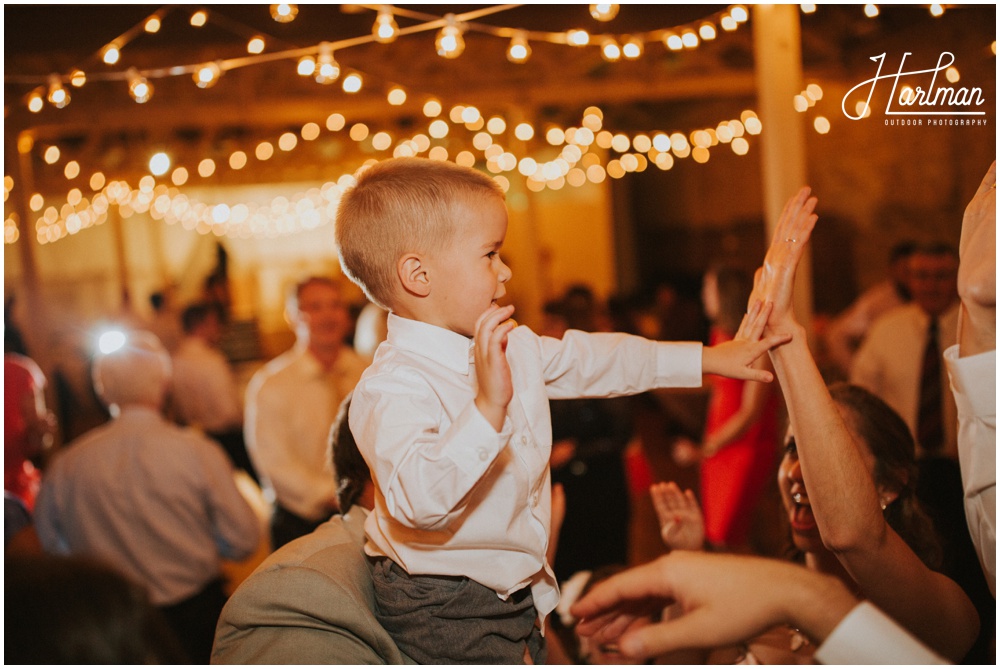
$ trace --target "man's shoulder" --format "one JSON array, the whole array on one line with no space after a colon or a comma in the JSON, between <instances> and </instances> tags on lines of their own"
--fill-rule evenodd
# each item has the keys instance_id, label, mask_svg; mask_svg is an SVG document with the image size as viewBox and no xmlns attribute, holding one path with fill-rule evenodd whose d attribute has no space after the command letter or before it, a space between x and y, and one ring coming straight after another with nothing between
<instances>
[{"instance_id":1,"label":"man's shoulder","mask_svg":"<svg viewBox=\"0 0 1000 669\"><path fill-rule=\"evenodd\" d=\"M925 319L919 306L912 303L907 303L889 309L876 319L872 325L870 333L873 334L877 333L883 336L899 336L901 328L918 325Z\"/></svg>"}]
</instances>

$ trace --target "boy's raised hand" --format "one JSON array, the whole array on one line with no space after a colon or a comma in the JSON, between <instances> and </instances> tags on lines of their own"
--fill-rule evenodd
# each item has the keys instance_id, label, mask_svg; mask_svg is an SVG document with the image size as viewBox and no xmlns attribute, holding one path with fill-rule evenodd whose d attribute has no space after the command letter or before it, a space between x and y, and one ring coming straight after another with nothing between
<instances>
[{"instance_id":1,"label":"boy's raised hand","mask_svg":"<svg viewBox=\"0 0 1000 669\"><path fill-rule=\"evenodd\" d=\"M754 302L744 319L736 339L703 349L702 360L702 374L715 374L736 379L767 382L773 381L773 374L755 363L765 353L775 347L790 341L791 333L774 334L761 338L773 307L768 303Z\"/></svg>"},{"instance_id":2,"label":"boy's raised hand","mask_svg":"<svg viewBox=\"0 0 1000 669\"><path fill-rule=\"evenodd\" d=\"M817 220L817 215L813 213L818 198L810 197L810 187L804 187L787 202L778 221L772 240L761 267L756 273L753 291L748 303L750 309L757 302L772 304L767 324L767 333L791 332L794 319L792 308L792 299L795 271ZM752 324L745 318L736 339L753 339L748 331Z\"/></svg>"},{"instance_id":3,"label":"boy's raised hand","mask_svg":"<svg viewBox=\"0 0 1000 669\"><path fill-rule=\"evenodd\" d=\"M474 357L479 390L474 403L482 414L498 432L502 430L507 409L513 395L513 388L510 369L505 353L508 335L517 325L510 317L515 309L510 305L502 307L493 304L477 321L474 345Z\"/></svg>"}]
</instances>

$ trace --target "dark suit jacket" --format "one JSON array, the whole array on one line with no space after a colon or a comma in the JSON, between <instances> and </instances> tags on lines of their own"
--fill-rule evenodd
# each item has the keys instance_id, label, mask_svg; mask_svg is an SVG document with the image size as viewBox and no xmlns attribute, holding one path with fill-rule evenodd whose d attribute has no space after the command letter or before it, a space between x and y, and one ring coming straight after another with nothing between
<instances>
[{"instance_id":1,"label":"dark suit jacket","mask_svg":"<svg viewBox=\"0 0 1000 669\"><path fill-rule=\"evenodd\" d=\"M374 596L368 562L363 552L365 511L355 505L346 515L335 517L310 534L285 545L266 559L237 589L226 605L218 623L211 661L215 664L389 664L412 663L397 647L373 615Z\"/></svg>"}]
</instances>

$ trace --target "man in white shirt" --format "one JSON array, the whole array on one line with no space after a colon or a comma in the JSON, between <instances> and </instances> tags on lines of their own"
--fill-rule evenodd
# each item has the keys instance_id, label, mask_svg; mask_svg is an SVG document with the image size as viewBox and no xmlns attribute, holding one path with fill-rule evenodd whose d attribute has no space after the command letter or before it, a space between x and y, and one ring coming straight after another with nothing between
<instances>
[{"instance_id":1,"label":"man in white shirt","mask_svg":"<svg viewBox=\"0 0 1000 669\"><path fill-rule=\"evenodd\" d=\"M247 454L243 438L243 411L236 378L225 356L218 347L222 334L222 321L217 307L209 303L198 303L185 308L181 317L184 337L172 357L174 371L173 378L172 399L175 416L180 423L199 429L221 444L237 467L257 478Z\"/></svg>"},{"instance_id":2,"label":"man in white shirt","mask_svg":"<svg viewBox=\"0 0 1000 669\"><path fill-rule=\"evenodd\" d=\"M884 313L909 301L910 293L908 284L909 266L909 259L916 247L915 242L907 240L893 246L889 255L889 276L884 280L868 288L848 307L833 320L825 331L824 338L827 348L827 354L845 376L849 375L853 358L862 340L874 322Z\"/></svg>"},{"instance_id":3,"label":"man in white shirt","mask_svg":"<svg viewBox=\"0 0 1000 669\"><path fill-rule=\"evenodd\" d=\"M961 237L958 285L961 301L958 343L945 351L945 361L950 375L959 415L958 449L965 494L965 508L969 529L991 592L995 598L996 558L995 542L996 516L996 179L996 165L994 161L965 212Z\"/></svg>"},{"instance_id":4,"label":"man in white shirt","mask_svg":"<svg viewBox=\"0 0 1000 669\"><path fill-rule=\"evenodd\" d=\"M265 494L274 506L271 522L272 548L276 549L289 541L312 531L338 510L335 484L326 455L329 431L341 401L351 392L367 365L344 341L350 325L349 316L336 283L327 277L310 277L297 285L286 302L286 314L296 333L296 346L268 363L252 377L247 389L244 428L247 449L260 478Z\"/></svg>"},{"instance_id":5,"label":"man in white shirt","mask_svg":"<svg viewBox=\"0 0 1000 669\"><path fill-rule=\"evenodd\" d=\"M240 560L254 553L260 537L259 520L236 486L232 467L220 447L208 439L170 423L160 414L170 379L170 358L151 332L132 333L121 350L98 356L94 363L94 386L111 411L112 420L79 438L60 452L46 471L36 507L36 528L47 553L80 555L105 561L148 590L152 603L161 608L193 663L208 662L215 625L226 598L222 586L221 559Z\"/></svg>"}]
</instances>

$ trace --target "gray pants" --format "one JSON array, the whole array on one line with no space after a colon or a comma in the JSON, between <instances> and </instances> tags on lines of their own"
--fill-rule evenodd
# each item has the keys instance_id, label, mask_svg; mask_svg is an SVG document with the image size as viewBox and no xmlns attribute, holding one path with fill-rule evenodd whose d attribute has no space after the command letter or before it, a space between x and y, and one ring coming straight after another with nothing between
<instances>
[{"instance_id":1,"label":"gray pants","mask_svg":"<svg viewBox=\"0 0 1000 669\"><path fill-rule=\"evenodd\" d=\"M523 664L526 646L535 664L543 664L546 656L544 640L536 624L537 615L529 587L524 588L502 601L494 591L466 577L411 575L387 558L371 558L376 602L376 615L380 623L392 637L401 651L420 664Z\"/></svg>"}]
</instances>

